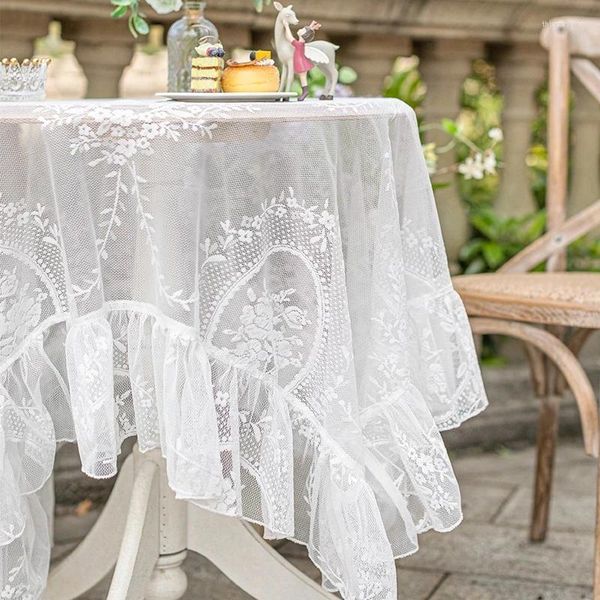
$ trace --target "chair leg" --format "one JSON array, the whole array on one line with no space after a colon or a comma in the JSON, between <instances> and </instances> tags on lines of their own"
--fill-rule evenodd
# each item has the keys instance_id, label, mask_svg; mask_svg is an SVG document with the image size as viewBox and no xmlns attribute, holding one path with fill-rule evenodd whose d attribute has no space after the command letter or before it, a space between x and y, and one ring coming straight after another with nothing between
<instances>
[{"instance_id":1,"label":"chair leg","mask_svg":"<svg viewBox=\"0 0 600 600\"><path fill-rule=\"evenodd\" d=\"M534 493L533 511L530 528L530 542L541 542L545 539L548 525L554 462L558 425L559 395L548 394L541 398L537 438L537 456Z\"/></svg>"}]
</instances>

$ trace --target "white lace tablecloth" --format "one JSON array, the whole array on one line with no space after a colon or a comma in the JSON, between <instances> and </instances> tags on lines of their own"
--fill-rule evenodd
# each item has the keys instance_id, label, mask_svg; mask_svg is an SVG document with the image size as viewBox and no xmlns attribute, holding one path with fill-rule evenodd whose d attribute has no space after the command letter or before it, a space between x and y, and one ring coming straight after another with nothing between
<instances>
[{"instance_id":1,"label":"white lace tablecloth","mask_svg":"<svg viewBox=\"0 0 600 600\"><path fill-rule=\"evenodd\" d=\"M347 599L393 600L397 592L393 559L416 552L418 532L451 530L462 520L459 489L439 432L458 425L487 406L465 310L451 285L434 202L412 109L391 98L349 101L234 105L109 101L0 105L0 599L38 599L46 580L50 545L43 487L51 474L57 440L77 441L84 472L95 478L113 477L122 440L136 434L141 451L160 447L167 463L169 481L178 496L211 510L263 524L268 538L290 538L306 545L329 590L338 590Z\"/></svg>"}]
</instances>

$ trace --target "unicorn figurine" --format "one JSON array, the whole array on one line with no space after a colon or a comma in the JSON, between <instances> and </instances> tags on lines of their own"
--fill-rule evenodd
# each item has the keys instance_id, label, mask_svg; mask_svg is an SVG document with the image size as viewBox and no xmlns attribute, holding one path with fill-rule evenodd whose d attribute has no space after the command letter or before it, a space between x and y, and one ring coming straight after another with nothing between
<instances>
[{"instance_id":1,"label":"unicorn figurine","mask_svg":"<svg viewBox=\"0 0 600 600\"><path fill-rule=\"evenodd\" d=\"M297 39L291 31L290 26L298 25L299 21L291 5L284 7L280 2L274 1L273 6L278 12L274 32L275 47L281 66L281 76L280 91L290 91L295 73L299 77L302 87L302 93L298 100L303 100L308 96L307 71L315 65L322 71L326 78L324 93L320 96L320 100L332 100L338 78L338 71L336 67L335 53L340 47L327 41L313 41L315 32L322 26L315 21L297 31Z\"/></svg>"}]
</instances>

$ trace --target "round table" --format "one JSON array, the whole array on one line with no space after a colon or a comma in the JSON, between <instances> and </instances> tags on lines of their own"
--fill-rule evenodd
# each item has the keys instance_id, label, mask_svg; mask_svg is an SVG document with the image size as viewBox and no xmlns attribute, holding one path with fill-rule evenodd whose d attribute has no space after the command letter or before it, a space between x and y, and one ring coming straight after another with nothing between
<instances>
[{"instance_id":1,"label":"round table","mask_svg":"<svg viewBox=\"0 0 600 600\"><path fill-rule=\"evenodd\" d=\"M187 104L165 101L86 101L0 105L0 423L0 598L39 598L46 583L50 547L48 485L57 441L77 441L84 473L96 478L114 477L122 440L137 435L135 466L129 460L101 521L70 559L52 573L46 597L66 599L81 592L113 567L115 547L122 547L109 598L179 598L186 586L179 566L187 547L205 553L256 598L316 598L328 595L277 557L243 521L262 525L265 539L288 538L303 544L322 573L324 589L351 599L396 599L395 559L418 550L417 534L430 529L449 531L462 520L459 490L440 433L484 409L486 401L467 317L450 281L436 210L413 110L393 99L351 99L331 102L210 104Z\"/></svg>"}]
</instances>

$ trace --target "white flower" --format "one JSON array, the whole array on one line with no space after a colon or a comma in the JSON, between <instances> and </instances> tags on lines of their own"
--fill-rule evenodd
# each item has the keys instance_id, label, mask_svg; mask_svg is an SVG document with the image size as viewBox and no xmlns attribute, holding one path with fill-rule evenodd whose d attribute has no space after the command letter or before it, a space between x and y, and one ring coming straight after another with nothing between
<instances>
[{"instance_id":1,"label":"white flower","mask_svg":"<svg viewBox=\"0 0 600 600\"><path fill-rule=\"evenodd\" d=\"M221 407L226 406L228 403L230 397L229 393L220 390L216 392L215 397L215 405Z\"/></svg>"},{"instance_id":2,"label":"white flower","mask_svg":"<svg viewBox=\"0 0 600 600\"><path fill-rule=\"evenodd\" d=\"M164 14L180 10L182 5L182 0L147 0L148 4L159 14Z\"/></svg>"},{"instance_id":3,"label":"white flower","mask_svg":"<svg viewBox=\"0 0 600 600\"><path fill-rule=\"evenodd\" d=\"M149 139L152 139L160 135L160 126L156 123L142 123L141 135Z\"/></svg>"},{"instance_id":4,"label":"white flower","mask_svg":"<svg viewBox=\"0 0 600 600\"><path fill-rule=\"evenodd\" d=\"M486 150L483 156L483 160L482 164L484 172L488 174L496 174L496 167L497 163L495 153L491 150Z\"/></svg>"},{"instance_id":5,"label":"white flower","mask_svg":"<svg viewBox=\"0 0 600 600\"><path fill-rule=\"evenodd\" d=\"M423 145L423 150L425 158L427 168L429 175L433 175L437 172L437 167L438 157L436 153L436 143L428 143Z\"/></svg>"},{"instance_id":6,"label":"white flower","mask_svg":"<svg viewBox=\"0 0 600 600\"><path fill-rule=\"evenodd\" d=\"M501 129L497 127L494 127L488 131L488 134L489 138L495 141L499 142L503 140L503 133Z\"/></svg>"},{"instance_id":7,"label":"white flower","mask_svg":"<svg viewBox=\"0 0 600 600\"><path fill-rule=\"evenodd\" d=\"M124 156L128 158L132 157L136 152L136 141L132 139L124 139L122 138L118 140L115 148L115 152Z\"/></svg>"},{"instance_id":8,"label":"white flower","mask_svg":"<svg viewBox=\"0 0 600 600\"><path fill-rule=\"evenodd\" d=\"M92 135L92 129L87 124L83 124L78 127L78 132L81 137L88 137Z\"/></svg>"},{"instance_id":9,"label":"white flower","mask_svg":"<svg viewBox=\"0 0 600 600\"><path fill-rule=\"evenodd\" d=\"M464 162L459 165L458 170L464 177L466 179L482 179L484 175L484 171L481 153L476 153L473 158L470 156L466 158Z\"/></svg>"},{"instance_id":10,"label":"white flower","mask_svg":"<svg viewBox=\"0 0 600 600\"><path fill-rule=\"evenodd\" d=\"M22 226L26 225L29 221L30 214L28 212L24 212L17 215L17 224L21 226Z\"/></svg>"},{"instance_id":11,"label":"white flower","mask_svg":"<svg viewBox=\"0 0 600 600\"><path fill-rule=\"evenodd\" d=\"M17 212L17 208L14 202L10 202L4 206L2 210L7 216L11 217Z\"/></svg>"},{"instance_id":12,"label":"white flower","mask_svg":"<svg viewBox=\"0 0 600 600\"><path fill-rule=\"evenodd\" d=\"M331 231L335 226L335 218L332 214L327 211L322 211L321 215L319 218L319 223L328 230Z\"/></svg>"},{"instance_id":13,"label":"white flower","mask_svg":"<svg viewBox=\"0 0 600 600\"><path fill-rule=\"evenodd\" d=\"M252 240L252 231L250 230L239 229L238 232L239 240L242 242L246 243L250 243Z\"/></svg>"}]
</instances>

